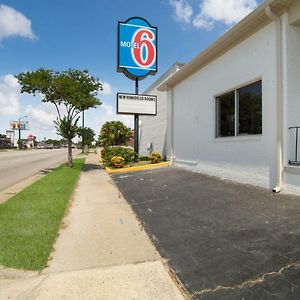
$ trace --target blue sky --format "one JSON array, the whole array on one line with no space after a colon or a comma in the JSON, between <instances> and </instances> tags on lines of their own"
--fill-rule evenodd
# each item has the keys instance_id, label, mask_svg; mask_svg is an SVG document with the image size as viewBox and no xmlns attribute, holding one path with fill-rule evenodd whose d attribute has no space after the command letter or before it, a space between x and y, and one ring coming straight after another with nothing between
<instances>
[{"instance_id":1,"label":"blue sky","mask_svg":"<svg viewBox=\"0 0 300 300\"><path fill-rule=\"evenodd\" d=\"M64 70L70 68L86 69L104 83L104 92L98 94L103 103L98 109L92 109L86 113L86 125L94 129L98 133L101 125L107 120L119 119L125 122L128 126L132 126L133 116L115 116L115 92L134 92L134 82L128 79L122 74L116 72L116 61L117 51L116 47L117 23L133 16L140 16L146 19L153 25L158 27L159 40L158 49L158 73L154 76L150 76L140 83L140 91L144 90L177 61L186 63L262 2L257 0L127 0L28 0L24 1L16 0L0 0L0 133L4 133L9 127L10 120L16 120L21 116L27 115L31 130L22 135L35 134L40 140L44 137L56 137L53 121L55 117L55 111L51 105L42 104L40 97L33 97L29 95L20 95L18 85L13 76L23 71L32 70L42 67L57 70Z\"/></svg>"}]
</instances>

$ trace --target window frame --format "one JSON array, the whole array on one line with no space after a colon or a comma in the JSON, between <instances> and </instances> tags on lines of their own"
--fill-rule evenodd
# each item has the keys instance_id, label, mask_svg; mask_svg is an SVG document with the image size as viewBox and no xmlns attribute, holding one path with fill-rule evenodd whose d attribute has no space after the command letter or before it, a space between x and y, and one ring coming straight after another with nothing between
<instances>
[{"instance_id":1,"label":"window frame","mask_svg":"<svg viewBox=\"0 0 300 300\"><path fill-rule=\"evenodd\" d=\"M263 132L263 81L261 77L260 77L240 85L236 87L226 91L218 94L214 96L215 108L215 139L221 140L224 139L231 139L242 138L242 140L249 138L257 137L262 136ZM253 84L257 83L261 81L261 87L262 89L261 94L261 98L262 124L261 133L256 133L258 134L253 133L249 134L239 134L239 94L238 90ZM236 93L235 94L235 116L234 135L230 136L219 136L219 103L219 99L217 98L232 92Z\"/></svg>"}]
</instances>

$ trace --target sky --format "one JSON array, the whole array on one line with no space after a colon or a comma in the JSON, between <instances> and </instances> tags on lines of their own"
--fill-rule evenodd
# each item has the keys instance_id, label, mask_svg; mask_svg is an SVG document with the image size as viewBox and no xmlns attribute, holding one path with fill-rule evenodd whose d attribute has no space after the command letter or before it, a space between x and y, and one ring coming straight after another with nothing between
<instances>
[{"instance_id":1,"label":"sky","mask_svg":"<svg viewBox=\"0 0 300 300\"><path fill-rule=\"evenodd\" d=\"M104 89L97 94L102 103L99 107L87 111L85 115L85 125L93 129L98 134L101 127L106 121L120 120L128 126L133 128L133 116L116 115L116 92L123 92L134 93L134 82L116 71L117 59L117 21L125 21L129 18L135 16L143 17L153 26L158 27L158 71L154 76L150 75L140 82L140 92L142 92L162 75L176 62L187 63L248 14L260 4L263 0L118 0L0 0L0 133L4 134L10 127L10 121L17 120L22 117L29 122L30 130L22 133L25 138L30 134L36 135L39 141L45 138L58 138L53 121L57 118L54 105L42 102L41 96L35 96L20 93L20 86L14 76L25 71L33 71L41 67L61 71L69 68L87 70L101 81Z\"/></svg>"}]
</instances>

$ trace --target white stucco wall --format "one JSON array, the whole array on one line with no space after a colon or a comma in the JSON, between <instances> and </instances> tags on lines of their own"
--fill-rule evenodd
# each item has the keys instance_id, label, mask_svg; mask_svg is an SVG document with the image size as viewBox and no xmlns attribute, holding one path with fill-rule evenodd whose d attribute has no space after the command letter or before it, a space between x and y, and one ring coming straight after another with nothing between
<instances>
[{"instance_id":1,"label":"white stucco wall","mask_svg":"<svg viewBox=\"0 0 300 300\"><path fill-rule=\"evenodd\" d=\"M166 156L167 152L166 135L167 119L166 102L167 93L158 91L157 89L153 89L147 94L156 95L157 97L157 116L141 116L140 119L142 121L140 127L140 143L139 147L141 155L149 155L150 153L148 149L151 142L153 147L152 150L157 151L162 155Z\"/></svg>"},{"instance_id":2,"label":"white stucco wall","mask_svg":"<svg viewBox=\"0 0 300 300\"><path fill-rule=\"evenodd\" d=\"M169 157L170 147L168 140L168 109L170 108L167 102L167 91L162 92L158 90L158 86L178 71L184 64L177 62L159 78L143 93L150 95L157 95L157 116L140 116L141 123L140 128L140 137L139 150L141 155L147 155L151 154L151 150L159 152L164 157ZM151 143L152 148L148 148Z\"/></svg>"},{"instance_id":3,"label":"white stucco wall","mask_svg":"<svg viewBox=\"0 0 300 300\"><path fill-rule=\"evenodd\" d=\"M297 1L290 9L284 20L284 33L285 41L284 45L285 59L285 103L285 109L284 114L285 120L284 124L285 146L284 160L286 167L288 164L288 160L295 160L295 131L287 128L300 125L300 26L300 1ZM285 168L284 177L284 189L288 191L300 193L300 173L295 172L292 168ZM300 145L298 146L298 160L300 160ZM300 128L299 130L299 144L300 144Z\"/></svg>"},{"instance_id":4,"label":"white stucco wall","mask_svg":"<svg viewBox=\"0 0 300 300\"><path fill-rule=\"evenodd\" d=\"M173 88L174 116L174 153L176 157L176 165L224 178L271 188L275 185L276 155L275 151L276 131L276 42L275 26L274 22L260 30L223 55L200 70ZM262 135L221 138L215 138L215 96L226 92L262 78L262 93L263 131ZM172 93L168 92L169 98Z\"/></svg>"}]
</instances>

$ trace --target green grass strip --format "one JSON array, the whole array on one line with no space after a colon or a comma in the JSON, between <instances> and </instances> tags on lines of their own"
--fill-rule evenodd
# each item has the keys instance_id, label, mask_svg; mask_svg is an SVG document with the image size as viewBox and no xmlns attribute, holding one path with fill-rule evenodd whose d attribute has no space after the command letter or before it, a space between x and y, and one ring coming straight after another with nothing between
<instances>
[{"instance_id":1,"label":"green grass strip","mask_svg":"<svg viewBox=\"0 0 300 300\"><path fill-rule=\"evenodd\" d=\"M69 168L64 165L60 166L38 181L28 187L0 206L0 265L13 268L17 268L31 270L40 270L45 267L61 224L61 222L84 163L84 159L75 159L73 168Z\"/></svg>"}]
</instances>

